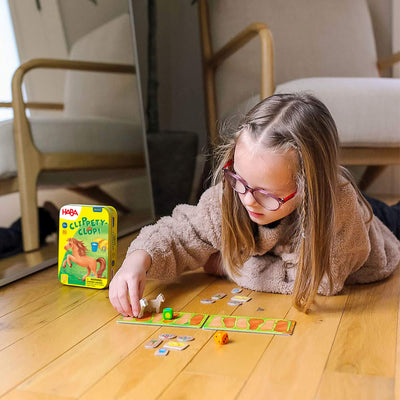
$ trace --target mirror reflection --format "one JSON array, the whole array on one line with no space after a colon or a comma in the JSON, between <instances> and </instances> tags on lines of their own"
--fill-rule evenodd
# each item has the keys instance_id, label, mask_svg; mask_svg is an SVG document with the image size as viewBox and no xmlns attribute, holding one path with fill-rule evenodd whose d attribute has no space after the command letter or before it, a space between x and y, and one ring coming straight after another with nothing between
<instances>
[{"instance_id":1,"label":"mirror reflection","mask_svg":"<svg viewBox=\"0 0 400 400\"><path fill-rule=\"evenodd\" d=\"M128 0L62 0L56 1L34 0L26 2L0 0L3 30L0 36L8 46L1 62L11 70L1 78L0 88L9 88L12 80L12 92L5 89L0 93L0 206L2 210L0 218L0 286L21 277L56 263L58 210L65 204L101 204L115 206L119 216L119 237L153 221L154 217L139 74L132 6Z\"/></svg>"}]
</instances>

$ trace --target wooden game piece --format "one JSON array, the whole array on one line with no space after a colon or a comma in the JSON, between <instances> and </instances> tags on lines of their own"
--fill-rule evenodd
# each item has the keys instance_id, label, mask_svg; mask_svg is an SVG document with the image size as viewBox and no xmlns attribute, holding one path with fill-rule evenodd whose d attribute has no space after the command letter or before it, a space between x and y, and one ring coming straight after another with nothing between
<instances>
[{"instance_id":1,"label":"wooden game piece","mask_svg":"<svg viewBox=\"0 0 400 400\"><path fill-rule=\"evenodd\" d=\"M215 294L215 295L211 297L211 299L216 301L221 299L225 297L227 295L224 293L219 293Z\"/></svg>"},{"instance_id":2,"label":"wooden game piece","mask_svg":"<svg viewBox=\"0 0 400 400\"><path fill-rule=\"evenodd\" d=\"M162 342L161 340L157 339L152 339L146 343L144 347L149 349L151 348L155 348L159 346Z\"/></svg>"},{"instance_id":3,"label":"wooden game piece","mask_svg":"<svg viewBox=\"0 0 400 400\"><path fill-rule=\"evenodd\" d=\"M177 341L182 342L186 342L195 340L194 339L194 337L190 336L178 336L177 339Z\"/></svg>"},{"instance_id":4,"label":"wooden game piece","mask_svg":"<svg viewBox=\"0 0 400 400\"><path fill-rule=\"evenodd\" d=\"M154 356L164 356L168 355L169 351L168 349L164 348L159 348L161 349L157 349L154 354L156 355Z\"/></svg>"},{"instance_id":5,"label":"wooden game piece","mask_svg":"<svg viewBox=\"0 0 400 400\"><path fill-rule=\"evenodd\" d=\"M231 301L237 301L243 303L247 302L251 300L251 298L246 296L233 296L231 299Z\"/></svg>"},{"instance_id":6,"label":"wooden game piece","mask_svg":"<svg viewBox=\"0 0 400 400\"><path fill-rule=\"evenodd\" d=\"M237 294L242 292L242 289L240 288L235 288L231 290L232 295L233 294Z\"/></svg>"},{"instance_id":7,"label":"wooden game piece","mask_svg":"<svg viewBox=\"0 0 400 400\"><path fill-rule=\"evenodd\" d=\"M164 308L163 311L163 319L168 320L172 320L173 318L173 309L171 308Z\"/></svg>"},{"instance_id":8,"label":"wooden game piece","mask_svg":"<svg viewBox=\"0 0 400 400\"><path fill-rule=\"evenodd\" d=\"M242 302L236 301L229 301L227 304L231 306L239 306L243 304Z\"/></svg>"},{"instance_id":9,"label":"wooden game piece","mask_svg":"<svg viewBox=\"0 0 400 400\"><path fill-rule=\"evenodd\" d=\"M159 339L164 340L170 340L176 338L176 335L172 334L164 333L159 335Z\"/></svg>"},{"instance_id":10,"label":"wooden game piece","mask_svg":"<svg viewBox=\"0 0 400 400\"><path fill-rule=\"evenodd\" d=\"M229 338L227 333L222 331L217 331L214 335L214 339L215 343L222 345L226 344L229 342Z\"/></svg>"},{"instance_id":11,"label":"wooden game piece","mask_svg":"<svg viewBox=\"0 0 400 400\"><path fill-rule=\"evenodd\" d=\"M203 304L210 304L215 303L215 300L209 299L203 299L199 301Z\"/></svg>"},{"instance_id":12,"label":"wooden game piece","mask_svg":"<svg viewBox=\"0 0 400 400\"><path fill-rule=\"evenodd\" d=\"M139 313L138 318L142 318L144 314L144 312L150 312L148 313L154 312L159 313L160 311L161 303L165 301L165 300L164 296L160 293L157 297L156 299L149 300L149 301L145 298L140 299L140 301L139 301L141 309Z\"/></svg>"},{"instance_id":13,"label":"wooden game piece","mask_svg":"<svg viewBox=\"0 0 400 400\"><path fill-rule=\"evenodd\" d=\"M172 350L177 350L181 351L185 349L189 346L189 344L184 342L170 341L169 341L162 347Z\"/></svg>"}]
</instances>

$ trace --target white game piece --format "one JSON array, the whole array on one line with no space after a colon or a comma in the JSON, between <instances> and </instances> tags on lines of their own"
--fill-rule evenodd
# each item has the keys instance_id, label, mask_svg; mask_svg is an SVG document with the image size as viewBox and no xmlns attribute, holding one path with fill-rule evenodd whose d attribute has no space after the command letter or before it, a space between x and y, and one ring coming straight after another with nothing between
<instances>
[{"instance_id":1,"label":"white game piece","mask_svg":"<svg viewBox=\"0 0 400 400\"><path fill-rule=\"evenodd\" d=\"M154 354L156 355L154 356L164 356L168 355L169 351L170 350L163 348L159 348L161 349L157 349Z\"/></svg>"},{"instance_id":2,"label":"white game piece","mask_svg":"<svg viewBox=\"0 0 400 400\"><path fill-rule=\"evenodd\" d=\"M162 342L161 340L157 339L151 339L150 341L146 343L144 347L149 349L158 347Z\"/></svg>"},{"instance_id":3,"label":"white game piece","mask_svg":"<svg viewBox=\"0 0 400 400\"><path fill-rule=\"evenodd\" d=\"M227 304L231 306L238 306L242 305L242 302L236 301L229 301Z\"/></svg>"},{"instance_id":4,"label":"white game piece","mask_svg":"<svg viewBox=\"0 0 400 400\"><path fill-rule=\"evenodd\" d=\"M186 342L195 340L194 339L194 337L190 336L178 336L177 339L177 341L182 342Z\"/></svg>"},{"instance_id":5,"label":"white game piece","mask_svg":"<svg viewBox=\"0 0 400 400\"><path fill-rule=\"evenodd\" d=\"M173 341L169 341L162 347L172 350L178 350L180 351L186 349L189 345L188 343L182 342Z\"/></svg>"},{"instance_id":6,"label":"white game piece","mask_svg":"<svg viewBox=\"0 0 400 400\"><path fill-rule=\"evenodd\" d=\"M219 293L215 294L215 295L211 297L211 299L216 301L221 299L225 297L227 295L224 293Z\"/></svg>"},{"instance_id":7,"label":"white game piece","mask_svg":"<svg viewBox=\"0 0 400 400\"><path fill-rule=\"evenodd\" d=\"M200 302L203 304L210 304L215 303L215 300L209 299L202 299Z\"/></svg>"},{"instance_id":8,"label":"white game piece","mask_svg":"<svg viewBox=\"0 0 400 400\"><path fill-rule=\"evenodd\" d=\"M172 334L164 333L159 335L159 339L164 340L170 340L176 338L176 335Z\"/></svg>"},{"instance_id":9,"label":"white game piece","mask_svg":"<svg viewBox=\"0 0 400 400\"><path fill-rule=\"evenodd\" d=\"M237 294L242 292L242 289L240 288L235 288L231 290L231 293L236 294Z\"/></svg>"},{"instance_id":10,"label":"white game piece","mask_svg":"<svg viewBox=\"0 0 400 400\"><path fill-rule=\"evenodd\" d=\"M246 296L233 296L231 299L231 301L237 301L243 303L244 303L251 300L251 298Z\"/></svg>"},{"instance_id":11,"label":"white game piece","mask_svg":"<svg viewBox=\"0 0 400 400\"><path fill-rule=\"evenodd\" d=\"M149 301L145 298L140 299L139 304L140 302L140 307L141 309L137 318L142 318L145 311L150 312L154 312L159 313L160 311L161 303L165 301L164 295L160 293L157 297L156 299L149 300Z\"/></svg>"}]
</instances>

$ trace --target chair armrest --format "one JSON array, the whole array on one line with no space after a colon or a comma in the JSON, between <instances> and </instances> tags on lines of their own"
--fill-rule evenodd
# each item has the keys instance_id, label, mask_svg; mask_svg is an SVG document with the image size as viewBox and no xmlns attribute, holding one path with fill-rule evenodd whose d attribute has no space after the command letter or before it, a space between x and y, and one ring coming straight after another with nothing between
<instances>
[{"instance_id":1,"label":"chair armrest","mask_svg":"<svg viewBox=\"0 0 400 400\"><path fill-rule=\"evenodd\" d=\"M33 169L41 170L44 161L40 158L40 154L33 141L30 125L25 112L25 105L22 92L22 82L26 73L33 69L40 68L57 69L76 70L97 72L118 73L136 74L136 69L134 65L104 63L58 59L33 59L20 65L14 73L12 80L12 106L14 114L14 135L18 164L24 164L28 154Z\"/></svg>"},{"instance_id":2,"label":"chair armrest","mask_svg":"<svg viewBox=\"0 0 400 400\"><path fill-rule=\"evenodd\" d=\"M44 109L59 110L63 110L65 106L61 103L55 103L35 102L26 102L28 103L24 103L26 108L35 109ZM12 103L10 102L0 102L0 108L12 108Z\"/></svg>"},{"instance_id":3,"label":"chair armrest","mask_svg":"<svg viewBox=\"0 0 400 400\"><path fill-rule=\"evenodd\" d=\"M392 66L396 63L400 61L400 52L397 52L391 55L391 56L380 59L377 63L377 66L380 71L384 70Z\"/></svg>"},{"instance_id":4,"label":"chair armrest","mask_svg":"<svg viewBox=\"0 0 400 400\"><path fill-rule=\"evenodd\" d=\"M136 74L136 69L134 65L120 64L104 63L59 59L32 59L20 65L14 73L12 80L12 106L16 112L16 108L18 102L21 106L23 104L22 91L22 81L26 73L31 70L38 68L57 69L76 70L97 72L120 73L125 73Z\"/></svg>"},{"instance_id":5,"label":"chair armrest","mask_svg":"<svg viewBox=\"0 0 400 400\"><path fill-rule=\"evenodd\" d=\"M261 42L261 88L260 92L262 100L263 99L273 94L274 90L273 49L273 45L272 36L267 25L263 23L252 23L234 37L219 50L209 58L206 62L211 68L216 69L227 59L255 37L259 35Z\"/></svg>"}]
</instances>

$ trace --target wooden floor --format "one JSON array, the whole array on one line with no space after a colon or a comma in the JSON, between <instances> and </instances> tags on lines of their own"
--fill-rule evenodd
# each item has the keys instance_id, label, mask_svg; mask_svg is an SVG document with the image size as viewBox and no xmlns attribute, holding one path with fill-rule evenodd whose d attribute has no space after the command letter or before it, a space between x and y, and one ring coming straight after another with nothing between
<instances>
[{"instance_id":1,"label":"wooden floor","mask_svg":"<svg viewBox=\"0 0 400 400\"><path fill-rule=\"evenodd\" d=\"M116 324L118 315L109 303L107 290L102 291L64 286L57 282L57 267L51 267L0 289L0 399L7 399L144 399L352 399L399 399L400 367L400 340L398 318L400 279L398 270L390 279L376 284L348 287L342 295L329 298L319 297L310 315L305 315L292 308L290 296L243 291L253 299L240 307L230 307L223 299L211 305L200 304L200 300L219 292L229 293L235 285L225 280L209 276L200 271L185 275L177 282L168 285L157 281L149 281L144 294L151 298L162 292L166 298L164 305L179 311L204 312L210 314L224 314L293 319L297 324L292 337L229 332L230 343L224 346L215 345L212 331L182 328L168 329L157 327ZM172 352L166 357L156 357L153 350L144 349L144 343L164 332L191 335L196 338L185 351ZM119 262L121 262L132 236L121 239L119 243Z\"/></svg>"}]
</instances>

